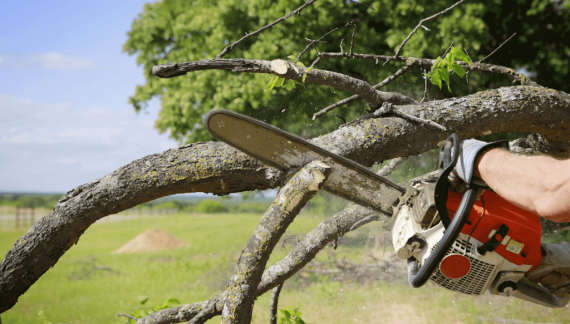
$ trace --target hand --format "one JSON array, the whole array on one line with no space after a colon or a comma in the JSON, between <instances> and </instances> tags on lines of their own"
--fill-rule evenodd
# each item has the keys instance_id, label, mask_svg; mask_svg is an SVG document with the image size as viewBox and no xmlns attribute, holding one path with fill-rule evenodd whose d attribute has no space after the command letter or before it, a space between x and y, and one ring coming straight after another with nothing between
<instances>
[{"instance_id":1,"label":"hand","mask_svg":"<svg viewBox=\"0 0 570 324\"><path fill-rule=\"evenodd\" d=\"M526 278L535 283L539 283L545 287L549 288L553 293L555 295L559 297L570 297L570 243L565 242L561 244L542 244L541 246L543 253L542 263L535 269L525 274Z\"/></svg>"},{"instance_id":2,"label":"hand","mask_svg":"<svg viewBox=\"0 0 570 324\"><path fill-rule=\"evenodd\" d=\"M458 162L449 177L449 181L454 189L459 192L464 191L465 184L469 184L473 183L480 186L487 187L486 183L482 180L472 176L477 169L478 159L481 157L483 152L491 148L500 147L508 149L508 141L500 141L489 143L473 139L468 139L460 143Z\"/></svg>"}]
</instances>

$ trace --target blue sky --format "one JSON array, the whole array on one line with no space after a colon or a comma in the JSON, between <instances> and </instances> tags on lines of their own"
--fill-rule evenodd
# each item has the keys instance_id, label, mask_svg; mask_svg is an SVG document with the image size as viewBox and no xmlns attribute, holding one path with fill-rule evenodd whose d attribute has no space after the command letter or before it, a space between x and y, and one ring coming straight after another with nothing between
<instances>
[{"instance_id":1,"label":"blue sky","mask_svg":"<svg viewBox=\"0 0 570 324\"><path fill-rule=\"evenodd\" d=\"M147 112L136 115L127 98L134 93L136 85L145 83L141 67L137 66L135 57L122 53L122 46L133 21L142 10L145 1L130 0L112 1L45 1L1 0L0 5L2 16L0 20L0 191L37 192L65 192L110 173L133 160L178 146L176 142L155 130L154 125L160 106L159 101L152 101Z\"/></svg>"}]
</instances>

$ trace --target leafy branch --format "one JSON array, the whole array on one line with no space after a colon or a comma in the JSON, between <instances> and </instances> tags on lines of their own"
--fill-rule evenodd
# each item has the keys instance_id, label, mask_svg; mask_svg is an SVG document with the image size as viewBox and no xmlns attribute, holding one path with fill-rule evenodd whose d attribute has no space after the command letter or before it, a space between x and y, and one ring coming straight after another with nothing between
<instances>
[{"instance_id":1,"label":"leafy branch","mask_svg":"<svg viewBox=\"0 0 570 324\"><path fill-rule=\"evenodd\" d=\"M450 82L449 80L451 72L454 72L462 78L465 76L466 72L464 68L459 64L455 64L455 60L457 59L462 61L469 65L473 64L470 58L464 52L457 48L452 46L450 51L444 58L438 57L434 63L431 67L431 71L423 76L427 79L429 77L432 84L438 85L441 90L442 85L442 81L445 81L447 84L449 92L451 92Z\"/></svg>"}]
</instances>

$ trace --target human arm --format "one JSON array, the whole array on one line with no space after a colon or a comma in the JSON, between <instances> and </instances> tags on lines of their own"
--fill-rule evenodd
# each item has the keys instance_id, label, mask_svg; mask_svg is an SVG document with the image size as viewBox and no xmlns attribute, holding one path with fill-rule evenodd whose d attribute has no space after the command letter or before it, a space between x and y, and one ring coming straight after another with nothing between
<instances>
[{"instance_id":1,"label":"human arm","mask_svg":"<svg viewBox=\"0 0 570 324\"><path fill-rule=\"evenodd\" d=\"M481 178L491 188L502 197L514 205L553 221L558 222L570 222L570 160L556 160L552 158L543 156L524 156L514 154L502 149L494 148L480 154L477 159L474 175Z\"/></svg>"}]
</instances>

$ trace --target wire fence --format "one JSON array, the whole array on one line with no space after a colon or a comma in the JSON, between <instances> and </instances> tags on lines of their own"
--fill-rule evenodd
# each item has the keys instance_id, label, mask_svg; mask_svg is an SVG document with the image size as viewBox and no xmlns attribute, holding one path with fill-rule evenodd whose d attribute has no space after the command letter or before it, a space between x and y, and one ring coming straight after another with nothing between
<instances>
[{"instance_id":1,"label":"wire fence","mask_svg":"<svg viewBox=\"0 0 570 324\"><path fill-rule=\"evenodd\" d=\"M51 209L43 208L4 206L0 206L0 232L5 231L22 230L30 228L35 222L44 216L48 215ZM120 213L107 216L97 221L97 223L116 222L134 219L173 215L177 213L178 209L163 209L141 208L135 208L124 211Z\"/></svg>"}]
</instances>

